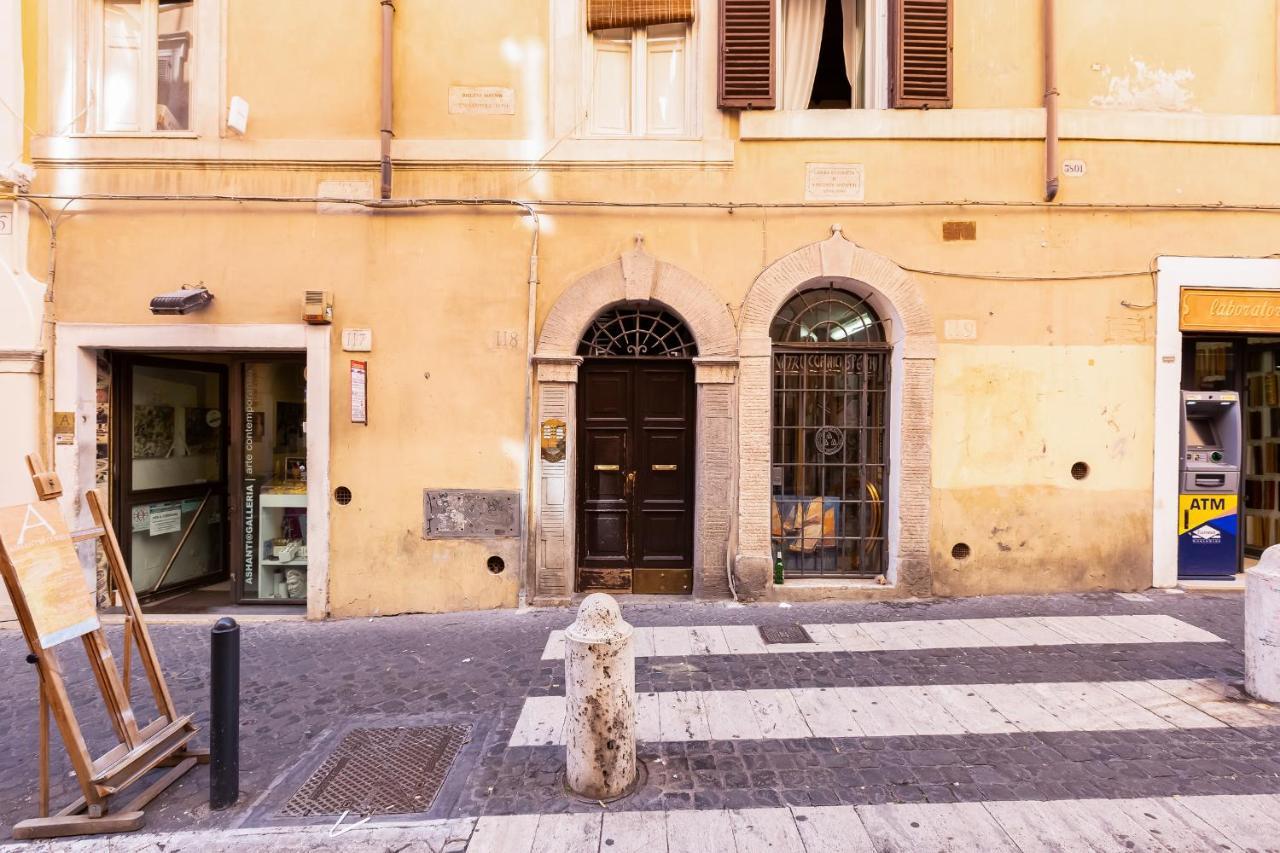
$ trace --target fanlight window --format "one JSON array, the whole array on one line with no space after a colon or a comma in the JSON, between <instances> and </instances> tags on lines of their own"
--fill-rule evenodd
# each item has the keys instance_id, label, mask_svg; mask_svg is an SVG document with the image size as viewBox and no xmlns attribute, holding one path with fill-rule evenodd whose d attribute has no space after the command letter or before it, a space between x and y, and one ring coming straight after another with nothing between
<instances>
[{"instance_id":1,"label":"fanlight window","mask_svg":"<svg viewBox=\"0 0 1280 853\"><path fill-rule=\"evenodd\" d=\"M885 325L868 303L851 293L829 286L822 288L802 291L794 296L780 309L771 326L771 337L775 343L804 345L879 344L886 342Z\"/></svg>"},{"instance_id":2,"label":"fanlight window","mask_svg":"<svg viewBox=\"0 0 1280 853\"><path fill-rule=\"evenodd\" d=\"M591 357L629 357L686 358L696 356L697 350L691 334L680 319L666 311L645 306L623 305L603 313L588 327L581 340L577 355Z\"/></svg>"}]
</instances>

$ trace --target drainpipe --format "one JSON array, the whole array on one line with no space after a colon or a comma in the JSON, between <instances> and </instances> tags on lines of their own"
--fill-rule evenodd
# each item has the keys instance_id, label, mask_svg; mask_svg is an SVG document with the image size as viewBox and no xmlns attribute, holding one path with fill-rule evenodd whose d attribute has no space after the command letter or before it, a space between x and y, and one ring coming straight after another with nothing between
<instances>
[{"instance_id":1,"label":"drainpipe","mask_svg":"<svg viewBox=\"0 0 1280 853\"><path fill-rule=\"evenodd\" d=\"M521 576L518 595L518 606L524 608L531 597L536 596L536 539L537 527L533 509L535 490L538 486L534 470L536 457L534 447L539 438L534 423L534 406L535 367L533 359L536 351L535 333L539 278L539 258L541 223L538 213L532 206L520 204L531 220L533 232L528 271L527 292L524 422L524 486L525 498L524 515L525 527L521 538L519 559Z\"/></svg>"},{"instance_id":2,"label":"drainpipe","mask_svg":"<svg viewBox=\"0 0 1280 853\"><path fill-rule=\"evenodd\" d=\"M382 16L381 110L381 151L380 155L381 173L381 198L385 200L392 198L392 169L391 152L392 124L393 68L393 28L395 7L393 0L381 0Z\"/></svg>"},{"instance_id":3,"label":"drainpipe","mask_svg":"<svg viewBox=\"0 0 1280 853\"><path fill-rule=\"evenodd\" d=\"M1045 87L1044 98L1044 107L1046 115L1045 158L1045 201L1054 201L1059 191L1058 158L1058 140L1059 136L1058 121L1058 101L1059 93L1057 88L1056 63L1055 0L1043 0L1044 80Z\"/></svg>"}]
</instances>

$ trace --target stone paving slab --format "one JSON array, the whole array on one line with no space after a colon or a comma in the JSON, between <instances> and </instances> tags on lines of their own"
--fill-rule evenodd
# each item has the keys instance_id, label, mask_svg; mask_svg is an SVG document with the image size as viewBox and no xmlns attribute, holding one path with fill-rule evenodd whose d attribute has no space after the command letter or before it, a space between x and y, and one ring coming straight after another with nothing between
<instances>
[{"instance_id":1,"label":"stone paving slab","mask_svg":"<svg viewBox=\"0 0 1280 853\"><path fill-rule=\"evenodd\" d=\"M535 814L369 827L356 825L336 835L334 829L179 832L0 846L3 851L34 850L63 853L172 853L185 850L218 851L271 850L275 853L333 850L356 851L432 851L436 853L677 853L895 853L957 853L1023 853L1130 850L1193 853L1208 851L1280 851L1280 796L1193 796L1189 797L1093 799L945 804L901 804L776 808L711 809L703 812L639 812L604 809L578 814Z\"/></svg>"},{"instance_id":2,"label":"stone paving slab","mask_svg":"<svg viewBox=\"0 0 1280 853\"><path fill-rule=\"evenodd\" d=\"M433 715L484 720L488 726L474 765L460 781L453 817L580 812L584 807L563 794L560 749L507 746L527 698L563 695L562 664L540 659L550 634L572 622L573 610L562 608L245 626L242 641L242 801L226 813L207 810L207 775L198 769L158 799L148 813L148 830L160 833L232 828L331 731L353 720ZM625 804L628 811L856 805L914 802L944 803L1057 798L1280 793L1280 728L1178 730L779 740L706 740L645 746L649 783ZM1225 683L1242 679L1242 600L1237 596L1151 594L1146 602L1108 594L998 597L917 602L732 606L694 603L624 605L625 617L641 627L736 626L795 623L830 625L966 619L1167 615L1222 638L1227 642L937 649L862 652L685 656L645 659L636 666L639 688L649 693L901 685L1210 679ZM0 822L9 824L35 813L36 753L35 679L18 632L0 629ZM151 630L180 710L195 712L202 730L207 720L208 626L156 624ZM97 693L82 657L68 648L64 667L89 740L103 745L110 733L106 718L91 704ZM54 803L72 799L74 782L55 735ZM107 628L118 656L120 630ZM134 695L145 695L146 686L135 677Z\"/></svg>"},{"instance_id":3,"label":"stone paving slab","mask_svg":"<svg viewBox=\"0 0 1280 853\"><path fill-rule=\"evenodd\" d=\"M813 642L799 643L765 643L757 628L744 626L639 627L632 633L636 658L720 655L890 651L934 649L1170 643L1215 643L1224 641L1215 635L1180 620L1160 614L1143 615L1018 617L999 619L904 620L895 622L815 624L803 625ZM562 660L565 652L564 631L552 631L543 652L542 660Z\"/></svg>"}]
</instances>

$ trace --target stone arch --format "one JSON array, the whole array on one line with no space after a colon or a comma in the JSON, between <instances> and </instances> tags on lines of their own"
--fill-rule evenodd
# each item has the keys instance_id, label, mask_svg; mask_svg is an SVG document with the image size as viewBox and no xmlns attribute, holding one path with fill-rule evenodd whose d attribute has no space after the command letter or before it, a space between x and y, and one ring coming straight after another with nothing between
<instances>
[{"instance_id":1,"label":"stone arch","mask_svg":"<svg viewBox=\"0 0 1280 853\"><path fill-rule=\"evenodd\" d=\"M536 356L547 358L576 356L580 337L590 322L603 311L618 303L628 301L655 301L669 308L688 325L697 343L700 357L724 357L736 352L737 335L733 320L727 308L706 285L682 268L658 260L641 249L625 253L620 259L580 278L558 298L544 322L536 349Z\"/></svg>"},{"instance_id":2,"label":"stone arch","mask_svg":"<svg viewBox=\"0 0 1280 853\"><path fill-rule=\"evenodd\" d=\"M598 314L619 303L655 301L685 321L697 344L698 356L694 360L697 391L694 522L694 595L713 597L726 594L729 538L736 496L722 484L733 481L734 423L736 417L737 331L727 307L701 280L677 266L658 260L639 247L616 260L579 278L558 297L542 325L534 357L539 436L534 438L536 448L546 423L565 423L566 452L562 459L534 458L534 481L539 485L533 497L534 525L530 532L533 557L532 599L537 603L563 601L572 595L576 576L577 456L577 374L582 360L577 354L581 336Z\"/></svg>"},{"instance_id":3,"label":"stone arch","mask_svg":"<svg viewBox=\"0 0 1280 853\"><path fill-rule=\"evenodd\" d=\"M802 247L774 262L757 277L744 301L739 339L738 421L739 497L737 573L747 588L767 589L771 575L770 534L770 465L772 346L769 331L774 315L791 296L818 280L843 279L890 321L894 353L891 387L889 526L889 579L895 594L918 595L930 593L929 530L933 380L937 343L931 312L915 279L895 263L846 239L837 225L829 239Z\"/></svg>"}]
</instances>

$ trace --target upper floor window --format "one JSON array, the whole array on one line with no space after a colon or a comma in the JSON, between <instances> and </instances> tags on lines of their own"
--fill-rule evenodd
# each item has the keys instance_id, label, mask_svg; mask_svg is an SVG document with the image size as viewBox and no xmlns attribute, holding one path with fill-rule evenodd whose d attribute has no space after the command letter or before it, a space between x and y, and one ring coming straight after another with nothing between
<instances>
[{"instance_id":1,"label":"upper floor window","mask_svg":"<svg viewBox=\"0 0 1280 853\"><path fill-rule=\"evenodd\" d=\"M780 108L789 110L862 107L866 101L864 89L864 74L866 47L866 0L783 0L782 8L780 61L778 68L780 83Z\"/></svg>"},{"instance_id":2,"label":"upper floor window","mask_svg":"<svg viewBox=\"0 0 1280 853\"><path fill-rule=\"evenodd\" d=\"M196 0L101 0L92 4L88 32L90 48L85 70L85 90L94 131L109 133L183 132L193 130L193 86L196 43Z\"/></svg>"},{"instance_id":3,"label":"upper floor window","mask_svg":"<svg viewBox=\"0 0 1280 853\"><path fill-rule=\"evenodd\" d=\"M726 108L802 110L832 108L945 108L952 104L952 34L953 0L722 0L719 105Z\"/></svg>"},{"instance_id":4,"label":"upper floor window","mask_svg":"<svg viewBox=\"0 0 1280 853\"><path fill-rule=\"evenodd\" d=\"M592 34L589 52L587 130L594 135L625 136L683 136L689 134L692 123L689 108L693 99L690 90L689 23L670 24L601 30Z\"/></svg>"}]
</instances>

